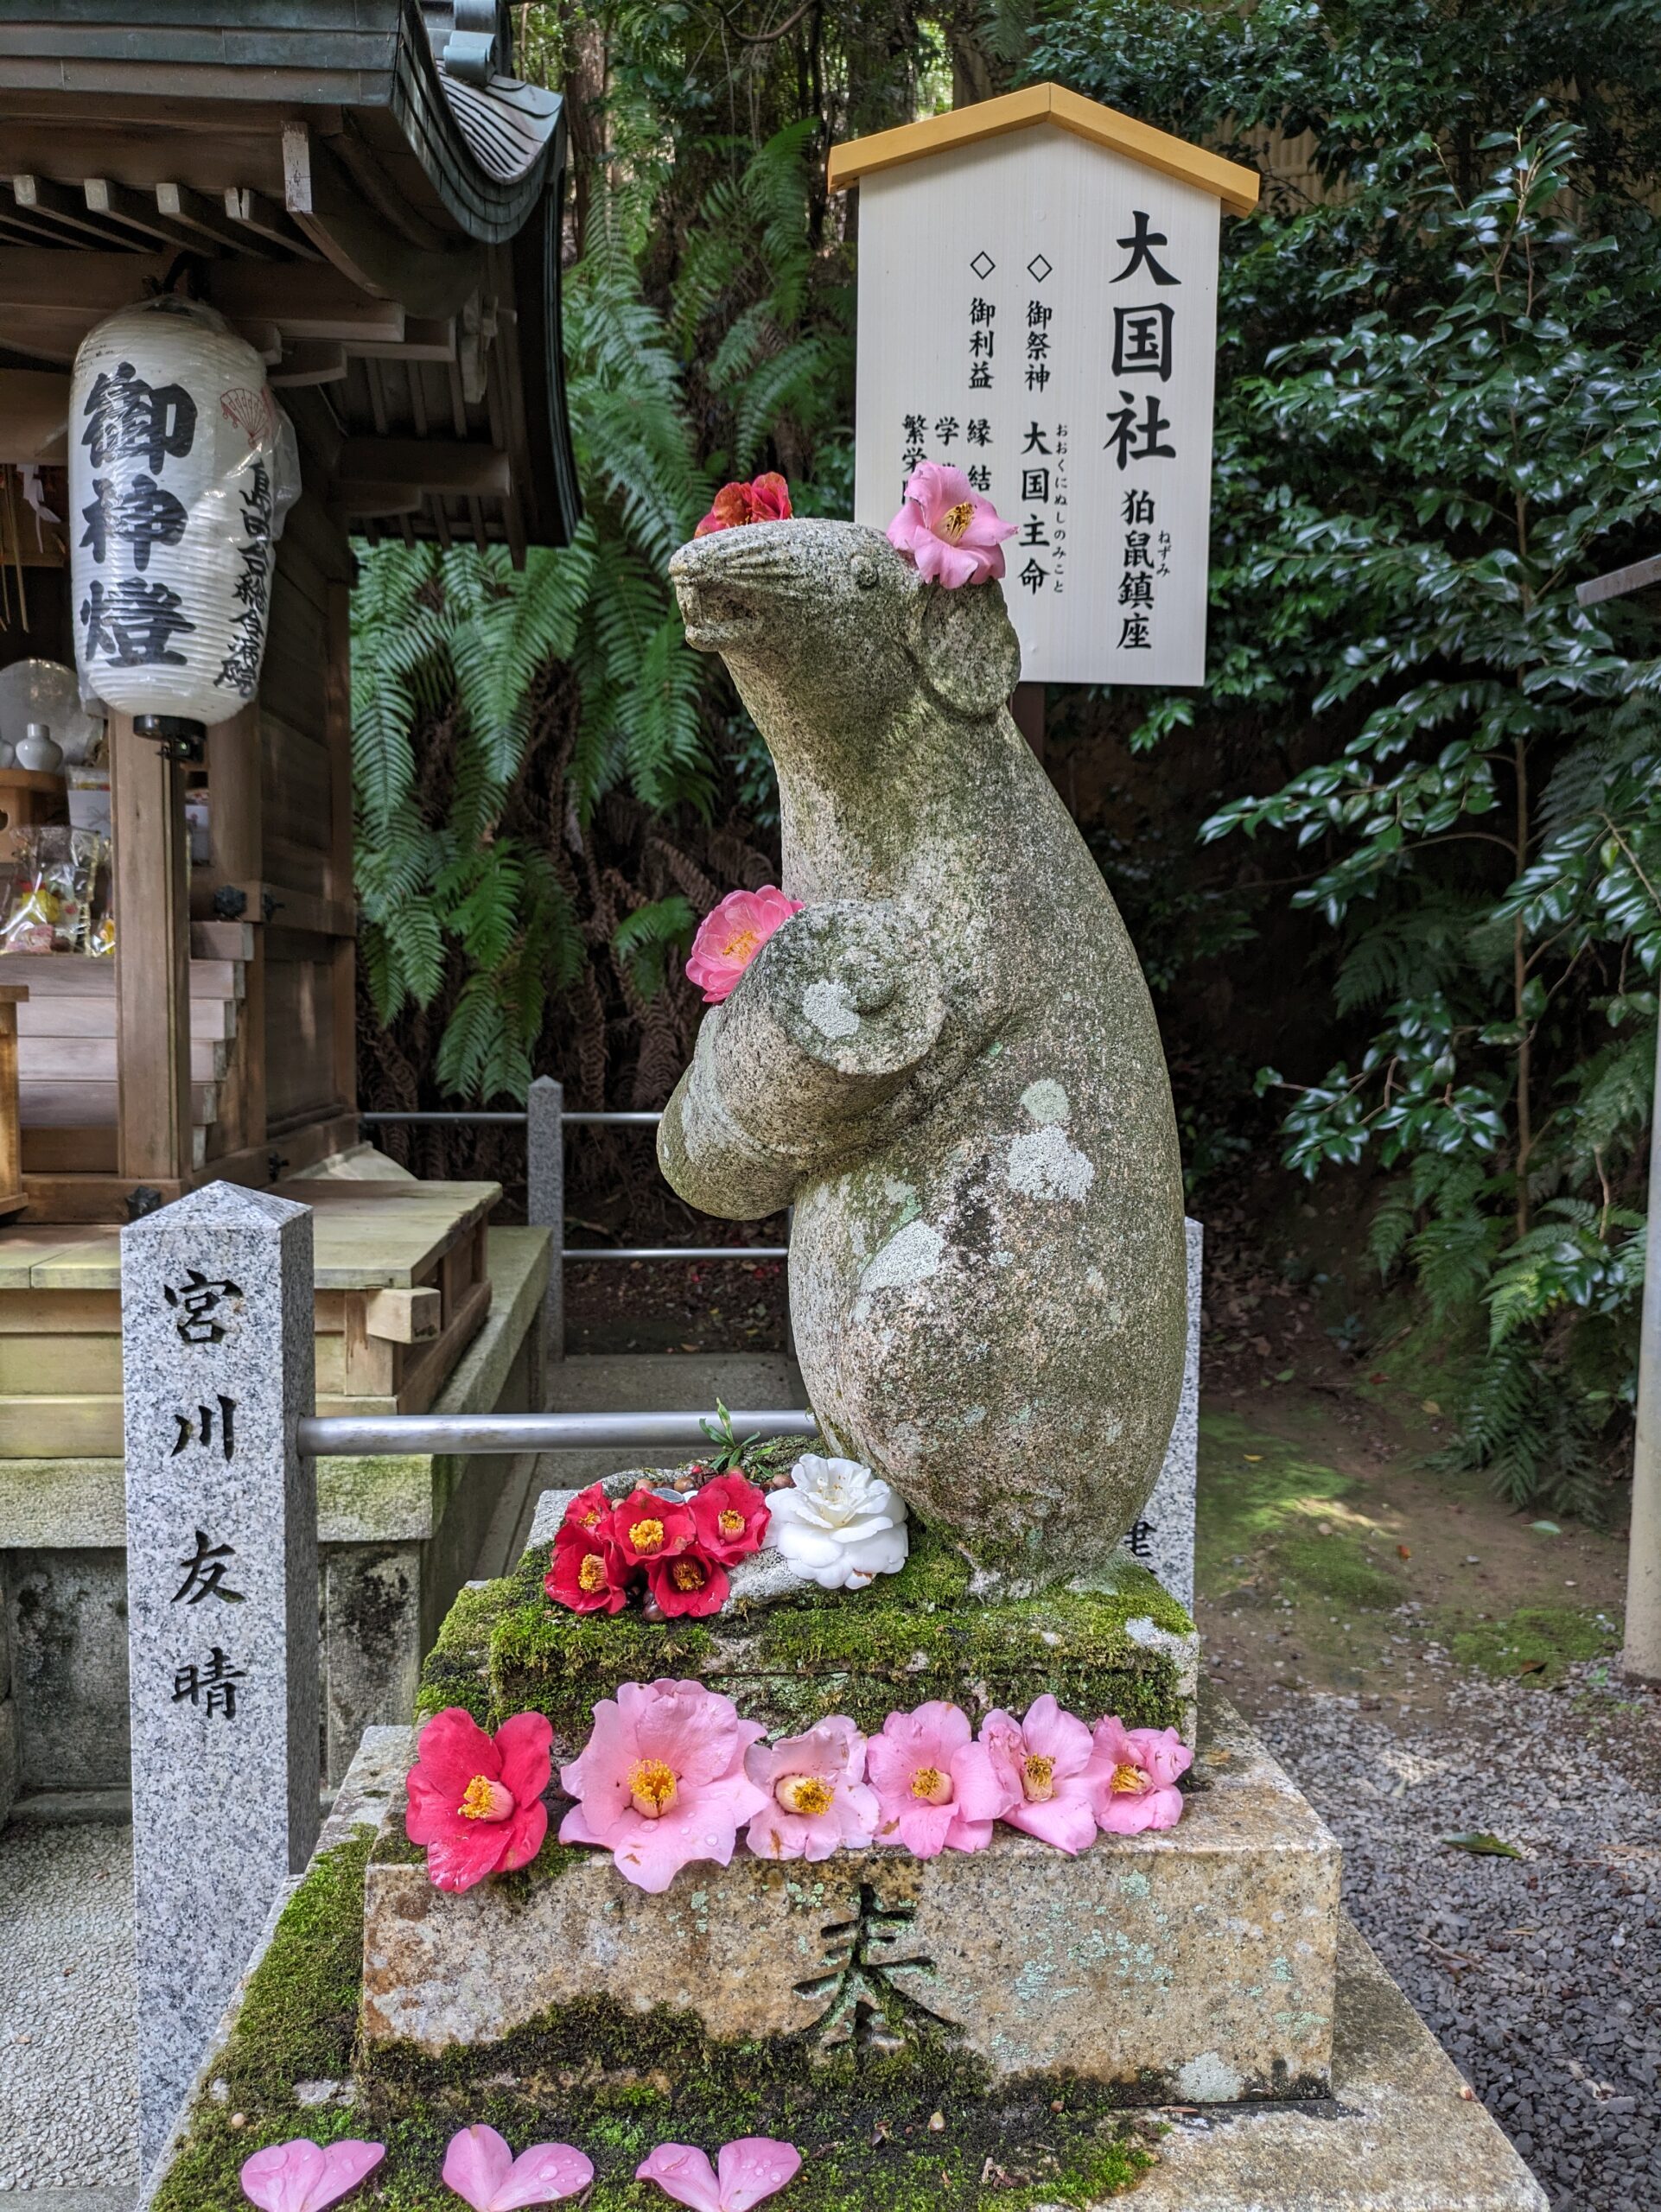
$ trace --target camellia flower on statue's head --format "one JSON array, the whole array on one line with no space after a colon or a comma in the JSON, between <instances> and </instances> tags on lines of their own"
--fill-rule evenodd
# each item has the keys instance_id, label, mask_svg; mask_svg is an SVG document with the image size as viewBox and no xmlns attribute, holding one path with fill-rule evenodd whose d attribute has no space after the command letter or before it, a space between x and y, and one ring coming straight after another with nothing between
<instances>
[{"instance_id":1,"label":"camellia flower on statue's head","mask_svg":"<svg viewBox=\"0 0 1661 2212\"><path fill-rule=\"evenodd\" d=\"M952 1704L932 1700L907 1713L890 1713L881 1733L867 1740L866 1772L880 1803L875 1840L907 1848L918 1858L932 1858L947 1847L965 1851L981 1850L990 1841L994 1821L1006 1815L1016 1802L1020 1785L996 1767L985 1746L973 1742L968 1717Z\"/></svg>"},{"instance_id":2,"label":"camellia flower on statue's head","mask_svg":"<svg viewBox=\"0 0 1661 2212\"><path fill-rule=\"evenodd\" d=\"M545 1716L533 1712L514 1715L491 1736L461 1707L449 1707L428 1720L417 1740L417 1758L407 1779L406 1833L410 1841L426 1847L429 1877L440 1890L466 1891L492 1874L523 1867L535 1857L546 1834L547 1815L541 1796L549 1785L552 1729Z\"/></svg>"},{"instance_id":3,"label":"camellia flower on statue's head","mask_svg":"<svg viewBox=\"0 0 1661 2212\"><path fill-rule=\"evenodd\" d=\"M296 2139L256 2152L241 2167L239 2177L244 2195L264 2212L321 2212L354 2188L385 2157L385 2145L347 2139L322 2148L309 2139Z\"/></svg>"},{"instance_id":4,"label":"camellia flower on statue's head","mask_svg":"<svg viewBox=\"0 0 1661 2212\"><path fill-rule=\"evenodd\" d=\"M481 2123L466 2126L451 2138L441 2172L446 2185L477 2212L519 2212L517 2209L552 2202L585 2189L594 2178L593 2163L580 2151L567 2144L531 2145L515 2158L506 2141L494 2128Z\"/></svg>"},{"instance_id":5,"label":"camellia flower on statue's head","mask_svg":"<svg viewBox=\"0 0 1661 2212\"><path fill-rule=\"evenodd\" d=\"M714 2167L703 2150L672 2142L659 2145L636 2169L636 2178L653 2181L669 2197L696 2212L743 2212L787 2185L803 2164L794 2145L774 2139L752 2138L734 2139L721 2149Z\"/></svg>"},{"instance_id":6,"label":"camellia flower on statue's head","mask_svg":"<svg viewBox=\"0 0 1661 2212\"><path fill-rule=\"evenodd\" d=\"M1061 1710L1053 1696L1046 1693L1033 1703L1022 1722L1000 1709L989 1713L980 1727L979 1740L990 1755L994 1767L1019 1794L1001 1817L1006 1823L1073 1855L1088 1847L1097 1834L1099 1781L1091 1733L1085 1722Z\"/></svg>"},{"instance_id":7,"label":"camellia flower on statue's head","mask_svg":"<svg viewBox=\"0 0 1661 2212\"><path fill-rule=\"evenodd\" d=\"M746 1774L767 1794L768 1803L751 1819L746 1840L756 1856L779 1859L823 1860L843 1846L859 1846L871 1840L880 1815L876 1795L864 1782L866 1739L845 1716L829 1716L800 1736L769 1744L757 1742L746 1752Z\"/></svg>"},{"instance_id":8,"label":"camellia flower on statue's head","mask_svg":"<svg viewBox=\"0 0 1661 2212\"><path fill-rule=\"evenodd\" d=\"M1192 1764L1193 1754L1174 1729L1126 1729L1116 1716L1100 1720L1093 1732L1098 1822L1104 1832L1125 1834L1174 1827L1183 1814L1183 1799L1177 1782Z\"/></svg>"},{"instance_id":9,"label":"camellia flower on statue's head","mask_svg":"<svg viewBox=\"0 0 1661 2212\"><path fill-rule=\"evenodd\" d=\"M764 1732L761 1723L741 1720L731 1701L695 1681L661 1679L648 1684L622 1682L616 1698L595 1705L594 1730L581 1756L561 1769L561 1787L578 1801L566 1815L558 1831L561 1842L595 1845L612 1851L618 1871L636 1885L652 1893L665 1891L678 1869L697 1859L729 1865L739 1830L766 1803L766 1794L745 1775L745 1751Z\"/></svg>"},{"instance_id":10,"label":"camellia flower on statue's head","mask_svg":"<svg viewBox=\"0 0 1661 2212\"><path fill-rule=\"evenodd\" d=\"M792 1466L790 1487L771 1493L767 1539L792 1569L827 1589L864 1588L879 1573L897 1573L907 1558L907 1508L895 1490L862 1463L805 1453Z\"/></svg>"},{"instance_id":11,"label":"camellia flower on statue's head","mask_svg":"<svg viewBox=\"0 0 1661 2212\"><path fill-rule=\"evenodd\" d=\"M761 948L783 924L802 910L802 902L789 899L775 887L767 885L754 892L741 890L728 893L699 925L684 969L689 980L703 992L705 1004L720 1004L727 999Z\"/></svg>"},{"instance_id":12,"label":"camellia flower on statue's head","mask_svg":"<svg viewBox=\"0 0 1661 2212\"><path fill-rule=\"evenodd\" d=\"M777 472L767 472L747 482L733 481L723 485L715 498L710 509L695 527L694 537L701 537L735 527L792 518L792 509L786 480Z\"/></svg>"},{"instance_id":13,"label":"camellia flower on statue's head","mask_svg":"<svg viewBox=\"0 0 1661 2212\"><path fill-rule=\"evenodd\" d=\"M906 485L902 505L886 532L890 543L926 581L937 582L948 589L1002 578L1006 571L1002 543L1016 534L1016 524L1002 521L991 502L977 493L962 470L952 466L925 461L915 466Z\"/></svg>"}]
</instances>

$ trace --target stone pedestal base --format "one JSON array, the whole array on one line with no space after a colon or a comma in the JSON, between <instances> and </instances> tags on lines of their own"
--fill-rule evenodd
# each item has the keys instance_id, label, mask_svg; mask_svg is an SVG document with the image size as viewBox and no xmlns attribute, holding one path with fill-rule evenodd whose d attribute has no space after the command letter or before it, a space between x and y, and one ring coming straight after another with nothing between
<instances>
[{"instance_id":1,"label":"stone pedestal base","mask_svg":"<svg viewBox=\"0 0 1661 2212\"><path fill-rule=\"evenodd\" d=\"M403 1840L403 1796L391 1806L366 1879L363 2030L370 2044L404 2041L426 2053L496 2042L551 2012L596 1999L640 2014L657 2003L689 2016L716 2042L790 2038L824 2056L869 2042L882 2049L938 2039L999 2081L1040 2075L1077 2075L1138 2101L1228 2102L1245 2097L1321 2094L1328 2088L1340 1851L1330 1833L1237 1716L1224 1715L1203 1742L1187 1815L1173 1832L1099 1839L1076 1859L1002 1827L988 1850L921 1860L887 1847L841 1853L818 1865L759 1860L741 1847L730 1866L689 1866L661 1896L628 1885L605 1853L551 1844L520 1880L454 1895L436 1892Z\"/></svg>"}]
</instances>

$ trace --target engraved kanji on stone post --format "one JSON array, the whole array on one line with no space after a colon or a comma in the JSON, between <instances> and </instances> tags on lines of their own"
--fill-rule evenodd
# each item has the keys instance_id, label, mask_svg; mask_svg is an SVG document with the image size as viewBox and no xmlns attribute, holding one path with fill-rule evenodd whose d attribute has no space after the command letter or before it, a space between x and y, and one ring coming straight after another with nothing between
<instances>
[{"instance_id":1,"label":"engraved kanji on stone post","mask_svg":"<svg viewBox=\"0 0 1661 2212\"><path fill-rule=\"evenodd\" d=\"M307 1207L219 1181L126 1227L122 1236L122 1295L141 2158L147 2171L162 2148L209 2038L283 1882L305 1865L318 1828L320 1789L318 1593L315 1468L296 1452L296 1424L315 1405L312 1223Z\"/></svg>"}]
</instances>

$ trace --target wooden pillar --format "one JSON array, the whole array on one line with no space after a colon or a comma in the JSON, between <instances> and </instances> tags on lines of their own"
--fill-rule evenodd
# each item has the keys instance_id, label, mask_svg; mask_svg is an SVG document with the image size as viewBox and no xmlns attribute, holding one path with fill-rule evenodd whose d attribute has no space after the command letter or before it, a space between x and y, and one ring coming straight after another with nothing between
<instances>
[{"instance_id":1,"label":"wooden pillar","mask_svg":"<svg viewBox=\"0 0 1661 2212\"><path fill-rule=\"evenodd\" d=\"M244 996L237 1005L236 1033L220 1093L219 1115L209 1141L210 1155L233 1154L264 1144L266 1133L263 802L263 741L258 702L208 731L207 740L211 859L207 867L194 872L191 881L192 912L200 918L243 919L253 924L253 956L245 966ZM215 906L215 894L222 889L240 893L247 902L239 915Z\"/></svg>"},{"instance_id":2,"label":"wooden pillar","mask_svg":"<svg viewBox=\"0 0 1661 2212\"><path fill-rule=\"evenodd\" d=\"M152 1184L176 1183L188 1174L193 1156L188 1008L190 935L183 768L134 732L130 717L112 713L110 721L118 1027L118 1168L123 1179Z\"/></svg>"},{"instance_id":3,"label":"wooden pillar","mask_svg":"<svg viewBox=\"0 0 1661 2212\"><path fill-rule=\"evenodd\" d=\"M337 579L328 583L327 629L328 663L325 678L326 734L331 774L331 846L326 879L328 898L347 914L355 913L353 882L353 820L350 690L350 585ZM332 957L332 990L335 1090L344 1107L355 1111L358 1099L356 1062L355 934L344 934L335 938Z\"/></svg>"}]
</instances>

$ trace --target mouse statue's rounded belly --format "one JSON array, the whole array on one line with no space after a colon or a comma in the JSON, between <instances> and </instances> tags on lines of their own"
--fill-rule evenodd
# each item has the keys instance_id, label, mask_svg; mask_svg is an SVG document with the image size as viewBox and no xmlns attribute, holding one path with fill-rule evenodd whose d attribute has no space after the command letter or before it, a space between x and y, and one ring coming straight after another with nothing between
<instances>
[{"instance_id":1,"label":"mouse statue's rounded belly","mask_svg":"<svg viewBox=\"0 0 1661 2212\"><path fill-rule=\"evenodd\" d=\"M1014 1592L1105 1567L1158 1478L1180 1393L1186 1331L1186 1261L1175 1124L1153 1010L1130 942L1098 872L1006 710L1014 643L995 585L947 594L920 582L876 533L841 524L760 525L685 548L672 569L693 644L719 644L779 765L785 835L785 889L806 906L765 944L727 1001L710 1014L659 1133L664 1172L690 1203L738 1218L793 1202L790 1294L796 1347L814 1411L835 1447L887 1476L921 1517L954 1536L994 1589ZM857 661L858 684L838 691L833 656Z\"/></svg>"}]
</instances>

